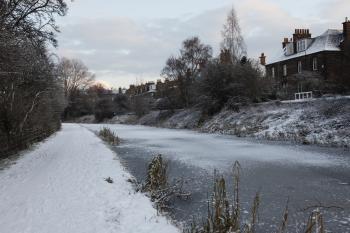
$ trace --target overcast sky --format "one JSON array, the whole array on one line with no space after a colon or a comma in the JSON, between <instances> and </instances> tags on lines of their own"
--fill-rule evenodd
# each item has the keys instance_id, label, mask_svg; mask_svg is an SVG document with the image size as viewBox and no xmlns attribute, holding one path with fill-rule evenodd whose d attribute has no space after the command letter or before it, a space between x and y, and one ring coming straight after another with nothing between
<instances>
[{"instance_id":1,"label":"overcast sky","mask_svg":"<svg viewBox=\"0 0 350 233\"><path fill-rule=\"evenodd\" d=\"M203 42L211 45L214 49L214 54L218 55L222 25L230 8L234 6L237 12L242 30L248 49L248 56L255 59L264 51L268 58L275 55L281 47L282 37L290 37L295 28L310 28L313 37L319 35L329 28L342 29L342 23L346 16L350 16L350 0L200 0L76 0L69 4L69 12L66 17L58 19L61 31L58 37L59 43L58 54L65 57L81 59L96 75L98 80L108 84L113 87L126 87L130 84L158 79L161 70L168 56L177 54L183 40L192 36L199 36Z\"/></svg>"}]
</instances>

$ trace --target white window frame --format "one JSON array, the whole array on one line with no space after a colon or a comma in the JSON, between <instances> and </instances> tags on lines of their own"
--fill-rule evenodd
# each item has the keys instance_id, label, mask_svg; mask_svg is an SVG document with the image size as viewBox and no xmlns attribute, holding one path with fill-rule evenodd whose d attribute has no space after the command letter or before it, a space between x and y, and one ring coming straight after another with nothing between
<instances>
[{"instance_id":1,"label":"white window frame","mask_svg":"<svg viewBox=\"0 0 350 233\"><path fill-rule=\"evenodd\" d=\"M313 60L313 71L317 71L318 69L318 62L317 57L314 57Z\"/></svg>"},{"instance_id":2,"label":"white window frame","mask_svg":"<svg viewBox=\"0 0 350 233\"><path fill-rule=\"evenodd\" d=\"M298 73L302 73L302 62L300 61L298 61Z\"/></svg>"},{"instance_id":3,"label":"white window frame","mask_svg":"<svg viewBox=\"0 0 350 233\"><path fill-rule=\"evenodd\" d=\"M297 52L301 52L306 50L306 40L304 39L297 41Z\"/></svg>"},{"instance_id":4,"label":"white window frame","mask_svg":"<svg viewBox=\"0 0 350 233\"><path fill-rule=\"evenodd\" d=\"M272 78L275 78L275 67L272 67L271 71L272 73Z\"/></svg>"},{"instance_id":5,"label":"white window frame","mask_svg":"<svg viewBox=\"0 0 350 233\"><path fill-rule=\"evenodd\" d=\"M288 69L286 64L284 64L283 67L283 76L287 76L288 74Z\"/></svg>"}]
</instances>

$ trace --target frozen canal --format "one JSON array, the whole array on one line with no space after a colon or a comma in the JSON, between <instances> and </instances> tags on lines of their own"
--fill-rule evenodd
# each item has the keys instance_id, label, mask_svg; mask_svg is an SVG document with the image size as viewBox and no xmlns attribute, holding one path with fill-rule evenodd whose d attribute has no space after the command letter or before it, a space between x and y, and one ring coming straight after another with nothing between
<instances>
[{"instance_id":1,"label":"frozen canal","mask_svg":"<svg viewBox=\"0 0 350 233\"><path fill-rule=\"evenodd\" d=\"M124 140L123 144L115 149L133 175L140 180L144 179L147 164L154 155L161 153L170 161L170 178L183 178L188 181L185 188L193 193L192 200L185 202L178 201L174 213L175 219L184 222L189 222L193 217L200 218L206 215L207 197L212 192L213 174L215 168L226 177L230 177L230 173L233 163L237 160L242 164L241 191L241 199L245 212L249 211L254 195L258 190L261 194L260 221L260 232L275 232L281 221L284 207L288 198L290 199L290 211L289 232L296 232L294 228L300 228L306 221L311 210L305 211L306 207L318 205L329 207L325 209L325 217L326 227L329 232L342 233L350 232L350 150L328 149L307 146L279 145L274 143L260 142L228 136L196 133L192 131L163 129L140 126L107 125L112 129ZM102 125L86 125L84 126L94 130L100 129Z\"/></svg>"}]
</instances>

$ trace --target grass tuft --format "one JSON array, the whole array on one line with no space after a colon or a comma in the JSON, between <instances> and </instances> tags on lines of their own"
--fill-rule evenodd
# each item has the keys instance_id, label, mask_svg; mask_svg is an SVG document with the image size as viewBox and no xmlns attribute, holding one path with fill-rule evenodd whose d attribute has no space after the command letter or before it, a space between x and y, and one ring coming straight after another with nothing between
<instances>
[{"instance_id":1,"label":"grass tuft","mask_svg":"<svg viewBox=\"0 0 350 233\"><path fill-rule=\"evenodd\" d=\"M141 190L147 194L156 205L157 209L161 211L171 210L171 201L175 198L179 198L185 200L189 198L190 195L191 194L183 191L183 180L178 180L171 184L168 181L168 163L163 159L162 155L156 155L148 165L147 176L145 183L142 186Z\"/></svg>"},{"instance_id":2,"label":"grass tuft","mask_svg":"<svg viewBox=\"0 0 350 233\"><path fill-rule=\"evenodd\" d=\"M249 218L244 220L241 218L240 195L239 191L240 185L240 174L241 168L240 163L236 161L232 169L233 175L234 190L232 199L227 197L226 182L222 176L218 177L215 170L214 175L213 193L210 200L208 202L208 217L200 223L194 219L189 228L184 230L184 233L256 233L259 220L258 212L260 204L260 193L256 193L251 209ZM305 233L325 233L323 217L318 208L310 215L305 228L302 232ZM285 208L281 225L278 229L278 233L285 233L287 229L287 223L289 212L289 198Z\"/></svg>"},{"instance_id":3,"label":"grass tuft","mask_svg":"<svg viewBox=\"0 0 350 233\"><path fill-rule=\"evenodd\" d=\"M103 127L99 132L98 134L102 139L103 140L108 143L115 146L116 145L120 145L120 138L118 136L117 137L113 131L106 127Z\"/></svg>"}]
</instances>

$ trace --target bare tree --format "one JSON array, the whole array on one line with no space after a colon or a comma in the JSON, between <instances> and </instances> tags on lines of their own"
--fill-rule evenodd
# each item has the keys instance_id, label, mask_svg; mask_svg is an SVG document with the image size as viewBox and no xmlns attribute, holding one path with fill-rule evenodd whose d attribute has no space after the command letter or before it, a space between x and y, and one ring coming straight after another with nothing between
<instances>
[{"instance_id":1,"label":"bare tree","mask_svg":"<svg viewBox=\"0 0 350 233\"><path fill-rule=\"evenodd\" d=\"M42 46L34 47L33 44L24 38L20 38L21 43L15 43L10 39L15 37L10 34L5 35L1 33L0 38L0 100L0 137L5 136L7 140L6 148L12 146L19 147L25 145L28 139L34 138L38 138L37 132L45 134L58 129L60 124L60 116L63 109L63 102L61 97L60 86L54 72L54 65L47 55L46 47Z\"/></svg>"},{"instance_id":2,"label":"bare tree","mask_svg":"<svg viewBox=\"0 0 350 233\"><path fill-rule=\"evenodd\" d=\"M176 85L180 92L180 97L185 107L189 106L191 102L191 91L192 85L194 81L199 75L201 71L205 66L212 56L212 48L208 45L203 44L198 37L193 37L184 41L180 50L180 57L170 56L166 62L166 65L163 69L161 73L162 76L169 80L176 81Z\"/></svg>"},{"instance_id":3,"label":"bare tree","mask_svg":"<svg viewBox=\"0 0 350 233\"><path fill-rule=\"evenodd\" d=\"M183 44L182 48L180 49L181 59L184 63L187 75L192 79L196 78L199 74L201 70L212 56L212 50L211 46L203 44L198 37L193 37L184 41Z\"/></svg>"},{"instance_id":4,"label":"bare tree","mask_svg":"<svg viewBox=\"0 0 350 233\"><path fill-rule=\"evenodd\" d=\"M241 34L241 31L235 9L232 6L232 8L228 14L227 17L225 24L223 26L222 35L223 39L222 44L221 46L223 50L229 51L233 63L241 60L243 57L247 55L245 42Z\"/></svg>"},{"instance_id":5,"label":"bare tree","mask_svg":"<svg viewBox=\"0 0 350 233\"><path fill-rule=\"evenodd\" d=\"M83 90L92 85L94 80L94 76L87 68L82 61L75 59L62 58L61 62L58 65L58 74L60 78L64 84L64 92L67 100L71 100L74 96L79 90Z\"/></svg>"},{"instance_id":6,"label":"bare tree","mask_svg":"<svg viewBox=\"0 0 350 233\"><path fill-rule=\"evenodd\" d=\"M57 42L55 38L55 32L59 31L55 21L55 15L64 16L67 11L67 5L64 0L37 0L33 1L25 0L2 0L0 3L0 29L9 31L15 34L25 35L28 38L33 42L37 43L39 41L49 41L56 46Z\"/></svg>"},{"instance_id":7,"label":"bare tree","mask_svg":"<svg viewBox=\"0 0 350 233\"><path fill-rule=\"evenodd\" d=\"M33 1L25 0L1 0L0 3L0 156L11 150L24 148L30 143L44 138L59 128L64 101L62 88L55 72L55 64L51 59L47 49L47 42L56 45L55 34L58 30L54 17L58 15L62 16L67 12L67 7L64 0L37 0Z\"/></svg>"}]
</instances>

